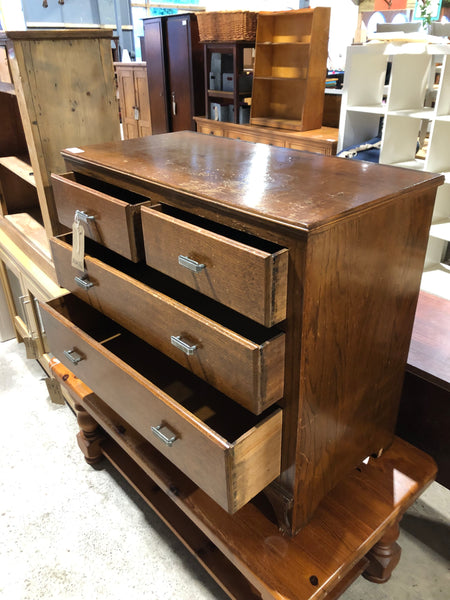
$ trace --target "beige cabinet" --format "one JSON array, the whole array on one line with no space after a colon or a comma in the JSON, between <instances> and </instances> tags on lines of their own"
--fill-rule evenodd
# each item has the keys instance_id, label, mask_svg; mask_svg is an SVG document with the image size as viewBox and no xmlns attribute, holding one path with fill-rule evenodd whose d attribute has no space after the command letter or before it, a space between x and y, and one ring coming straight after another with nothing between
<instances>
[{"instance_id":1,"label":"beige cabinet","mask_svg":"<svg viewBox=\"0 0 450 600\"><path fill-rule=\"evenodd\" d=\"M146 62L139 63L114 63L117 79L121 115L124 139L127 139L152 135L151 118L148 84Z\"/></svg>"}]
</instances>

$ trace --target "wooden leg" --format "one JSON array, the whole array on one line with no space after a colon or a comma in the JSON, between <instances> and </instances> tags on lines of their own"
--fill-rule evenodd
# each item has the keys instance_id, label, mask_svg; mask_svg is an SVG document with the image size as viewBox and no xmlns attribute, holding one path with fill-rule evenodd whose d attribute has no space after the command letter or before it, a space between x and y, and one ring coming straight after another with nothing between
<instances>
[{"instance_id":1,"label":"wooden leg","mask_svg":"<svg viewBox=\"0 0 450 600\"><path fill-rule=\"evenodd\" d=\"M86 462L91 465L95 464L101 461L103 457L101 447L101 443L104 439L102 431L96 422L83 407L82 405L77 402L74 407L77 415L77 420L80 430L77 436L78 444L85 457Z\"/></svg>"},{"instance_id":2,"label":"wooden leg","mask_svg":"<svg viewBox=\"0 0 450 600\"><path fill-rule=\"evenodd\" d=\"M364 571L363 576L370 581L376 583L383 583L389 580L390 576L400 560L401 552L401 548L396 542L399 535L399 520L386 530L383 536L379 541L369 552L366 556L370 563L367 569Z\"/></svg>"},{"instance_id":3,"label":"wooden leg","mask_svg":"<svg viewBox=\"0 0 450 600\"><path fill-rule=\"evenodd\" d=\"M291 534L291 530L293 498L279 485L276 480L264 489L264 494L273 509L280 533Z\"/></svg>"}]
</instances>

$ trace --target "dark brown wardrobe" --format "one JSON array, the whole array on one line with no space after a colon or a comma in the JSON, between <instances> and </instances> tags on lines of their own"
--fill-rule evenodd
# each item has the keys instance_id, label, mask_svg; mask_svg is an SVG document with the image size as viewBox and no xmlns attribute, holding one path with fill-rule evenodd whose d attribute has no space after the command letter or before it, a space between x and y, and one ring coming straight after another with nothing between
<instances>
[{"instance_id":1,"label":"dark brown wardrobe","mask_svg":"<svg viewBox=\"0 0 450 600\"><path fill-rule=\"evenodd\" d=\"M203 47L200 43L196 16L193 14L172 15L143 19L144 27L143 59L147 64L152 126L152 133L157 134L172 131L195 130L194 116L205 114L204 99Z\"/></svg>"}]
</instances>

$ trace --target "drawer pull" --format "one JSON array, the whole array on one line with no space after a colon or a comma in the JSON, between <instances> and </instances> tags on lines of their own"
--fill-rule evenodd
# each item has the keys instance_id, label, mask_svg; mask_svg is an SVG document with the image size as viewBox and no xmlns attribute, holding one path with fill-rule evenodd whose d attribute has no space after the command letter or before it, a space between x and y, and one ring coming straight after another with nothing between
<instances>
[{"instance_id":1,"label":"drawer pull","mask_svg":"<svg viewBox=\"0 0 450 600\"><path fill-rule=\"evenodd\" d=\"M95 219L95 215L89 215L85 212L77 209L75 212L75 220L82 221L87 223Z\"/></svg>"},{"instance_id":2,"label":"drawer pull","mask_svg":"<svg viewBox=\"0 0 450 600\"><path fill-rule=\"evenodd\" d=\"M178 259L178 263L182 266L196 273L200 272L201 271L206 268L206 265L202 263L198 263L198 262L187 257L179 254Z\"/></svg>"},{"instance_id":3,"label":"drawer pull","mask_svg":"<svg viewBox=\"0 0 450 600\"><path fill-rule=\"evenodd\" d=\"M152 426L151 429L154 434L168 446L172 446L174 442L175 442L177 438L175 434L166 426L162 425Z\"/></svg>"},{"instance_id":4,"label":"drawer pull","mask_svg":"<svg viewBox=\"0 0 450 600\"><path fill-rule=\"evenodd\" d=\"M64 354L72 363L76 365L77 364L82 360L82 357L74 350L64 350Z\"/></svg>"},{"instance_id":5,"label":"drawer pull","mask_svg":"<svg viewBox=\"0 0 450 600\"><path fill-rule=\"evenodd\" d=\"M75 277L74 279L77 284L77 285L86 290L92 287L93 287L94 284L88 280L87 276L82 277L76 276Z\"/></svg>"},{"instance_id":6,"label":"drawer pull","mask_svg":"<svg viewBox=\"0 0 450 600\"><path fill-rule=\"evenodd\" d=\"M172 345L181 350L186 354L191 357L197 349L197 345L190 345L185 342L181 340L181 336L171 336L171 341Z\"/></svg>"}]
</instances>

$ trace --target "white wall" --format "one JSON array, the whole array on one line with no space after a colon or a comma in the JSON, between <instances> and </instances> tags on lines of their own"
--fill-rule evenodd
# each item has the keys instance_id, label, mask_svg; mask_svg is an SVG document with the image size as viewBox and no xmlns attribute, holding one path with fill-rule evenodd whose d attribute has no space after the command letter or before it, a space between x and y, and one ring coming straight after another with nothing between
<instances>
[{"instance_id":1,"label":"white wall","mask_svg":"<svg viewBox=\"0 0 450 600\"><path fill-rule=\"evenodd\" d=\"M345 65L346 48L351 45L357 26L358 8L352 0L310 0L310 5L312 9L318 6L331 6L329 50L329 58L328 65L330 69L343 69ZM253 10L253 11L298 9L300 4L299 0L282 1L280 0L229 0L225 3L224 0L206 0L205 3L206 10L212 11L227 10Z\"/></svg>"},{"instance_id":2,"label":"white wall","mask_svg":"<svg viewBox=\"0 0 450 600\"><path fill-rule=\"evenodd\" d=\"M206 0L204 2L206 10L211 11L236 10L266 11L286 10L294 8L299 9L299 0L284 1L280 0L211 0Z\"/></svg>"},{"instance_id":3,"label":"white wall","mask_svg":"<svg viewBox=\"0 0 450 600\"><path fill-rule=\"evenodd\" d=\"M25 30L25 22L22 7L21 0L0 0L0 11L2 24L5 30L15 31L16 30Z\"/></svg>"}]
</instances>

